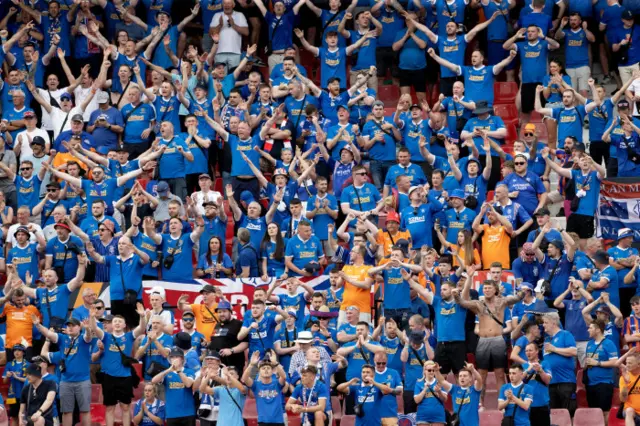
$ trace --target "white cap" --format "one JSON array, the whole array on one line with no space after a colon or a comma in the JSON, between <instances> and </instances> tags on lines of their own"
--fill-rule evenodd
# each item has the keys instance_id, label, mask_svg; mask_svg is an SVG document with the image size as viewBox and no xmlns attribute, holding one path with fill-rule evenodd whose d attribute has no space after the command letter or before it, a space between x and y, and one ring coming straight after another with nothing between
<instances>
[{"instance_id":1,"label":"white cap","mask_svg":"<svg viewBox=\"0 0 640 426\"><path fill-rule=\"evenodd\" d=\"M155 286L148 290L145 290L145 293L150 295L154 294L158 294L163 298L161 299L166 300L166 294L165 289L161 286Z\"/></svg>"}]
</instances>

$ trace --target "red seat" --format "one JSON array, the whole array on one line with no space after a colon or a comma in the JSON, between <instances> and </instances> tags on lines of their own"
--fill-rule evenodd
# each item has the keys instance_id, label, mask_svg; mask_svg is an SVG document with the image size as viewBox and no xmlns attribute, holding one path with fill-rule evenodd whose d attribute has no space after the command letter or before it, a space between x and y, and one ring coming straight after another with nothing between
<instances>
[{"instance_id":1,"label":"red seat","mask_svg":"<svg viewBox=\"0 0 640 426\"><path fill-rule=\"evenodd\" d=\"M223 179L221 178L216 178L215 180L214 187L214 191L216 191L222 194L226 193L225 192L223 186Z\"/></svg>"},{"instance_id":2,"label":"red seat","mask_svg":"<svg viewBox=\"0 0 640 426\"><path fill-rule=\"evenodd\" d=\"M142 398L144 395L144 388L145 386L143 382L141 382L137 387L133 389L134 400L138 400Z\"/></svg>"},{"instance_id":3,"label":"red seat","mask_svg":"<svg viewBox=\"0 0 640 426\"><path fill-rule=\"evenodd\" d=\"M487 202L491 202L493 200L495 192L493 191L488 191L486 200ZM494 381L494 385L495 387L495 383ZM488 388L488 383L487 386ZM490 372L489 374L491 374Z\"/></svg>"},{"instance_id":4,"label":"red seat","mask_svg":"<svg viewBox=\"0 0 640 426\"><path fill-rule=\"evenodd\" d=\"M354 426L355 424L355 416L353 415L345 415L344 417L343 415L341 422L340 421L340 426Z\"/></svg>"},{"instance_id":5,"label":"red seat","mask_svg":"<svg viewBox=\"0 0 640 426\"><path fill-rule=\"evenodd\" d=\"M104 401L103 400L102 388L100 384L92 384L91 403L95 403L100 404Z\"/></svg>"},{"instance_id":6,"label":"red seat","mask_svg":"<svg viewBox=\"0 0 640 426\"><path fill-rule=\"evenodd\" d=\"M485 393L484 397L483 406L488 410L497 410L498 408L498 391L494 390L486 390Z\"/></svg>"},{"instance_id":7,"label":"red seat","mask_svg":"<svg viewBox=\"0 0 640 426\"><path fill-rule=\"evenodd\" d=\"M617 406L612 406L611 410L609 411L608 422L608 426L625 426L625 422L623 419L619 419L617 418L617 414L619 407L619 405L615 405Z\"/></svg>"},{"instance_id":8,"label":"red seat","mask_svg":"<svg viewBox=\"0 0 640 426\"><path fill-rule=\"evenodd\" d=\"M518 111L515 104L507 104L503 105L494 105L494 115L499 116L503 121L506 125L513 124L517 126L519 121L519 116Z\"/></svg>"},{"instance_id":9,"label":"red seat","mask_svg":"<svg viewBox=\"0 0 640 426\"><path fill-rule=\"evenodd\" d=\"M582 388L577 388L576 394L578 407L583 408L587 408L588 404L586 396L586 391L583 386Z\"/></svg>"},{"instance_id":10,"label":"red seat","mask_svg":"<svg viewBox=\"0 0 640 426\"><path fill-rule=\"evenodd\" d=\"M551 409L551 423L560 426L570 426L572 425L571 421L571 417L569 411L565 409Z\"/></svg>"},{"instance_id":11,"label":"red seat","mask_svg":"<svg viewBox=\"0 0 640 426\"><path fill-rule=\"evenodd\" d=\"M300 64L306 67L308 64L308 66L312 66L316 65L317 59L313 54L305 50L300 50L299 54L300 58ZM311 78L311 75L308 75L309 78Z\"/></svg>"},{"instance_id":12,"label":"red seat","mask_svg":"<svg viewBox=\"0 0 640 426\"><path fill-rule=\"evenodd\" d=\"M530 114L530 122L537 123L542 123L543 121L543 115L535 111L532 111Z\"/></svg>"},{"instance_id":13,"label":"red seat","mask_svg":"<svg viewBox=\"0 0 640 426\"><path fill-rule=\"evenodd\" d=\"M518 90L518 85L514 82L494 82L494 104L509 104L514 103Z\"/></svg>"},{"instance_id":14,"label":"red seat","mask_svg":"<svg viewBox=\"0 0 640 426\"><path fill-rule=\"evenodd\" d=\"M480 421L481 426L500 426L503 418L503 413L498 410L489 410L485 409L484 411L479 413Z\"/></svg>"},{"instance_id":15,"label":"red seat","mask_svg":"<svg viewBox=\"0 0 640 426\"><path fill-rule=\"evenodd\" d=\"M296 415L290 414L292 415L288 415L287 421L287 425L290 426L300 426L301 424L301 420L300 415Z\"/></svg>"},{"instance_id":16,"label":"red seat","mask_svg":"<svg viewBox=\"0 0 640 426\"><path fill-rule=\"evenodd\" d=\"M90 411L91 417L93 423L104 424L106 423L106 406L102 404L96 404L92 403L90 407Z\"/></svg>"},{"instance_id":17,"label":"red seat","mask_svg":"<svg viewBox=\"0 0 640 426\"><path fill-rule=\"evenodd\" d=\"M506 143L512 145L518 137L517 129L516 128L515 124L505 124L507 132L507 135L505 139Z\"/></svg>"},{"instance_id":18,"label":"red seat","mask_svg":"<svg viewBox=\"0 0 640 426\"><path fill-rule=\"evenodd\" d=\"M395 113L397 109L396 107L385 107L384 109L384 113L385 117L389 117L392 118Z\"/></svg>"},{"instance_id":19,"label":"red seat","mask_svg":"<svg viewBox=\"0 0 640 426\"><path fill-rule=\"evenodd\" d=\"M385 103L385 107L391 107L396 106L400 96L400 91L398 86L392 85L387 86L379 86L377 96L378 99Z\"/></svg>"},{"instance_id":20,"label":"red seat","mask_svg":"<svg viewBox=\"0 0 640 426\"><path fill-rule=\"evenodd\" d=\"M602 410L599 408L578 408L574 415L574 425L587 426L604 426L604 418Z\"/></svg>"},{"instance_id":21,"label":"red seat","mask_svg":"<svg viewBox=\"0 0 640 426\"><path fill-rule=\"evenodd\" d=\"M134 369L136 370L138 377L142 379L143 377L142 369L143 365L141 363L138 363L134 364Z\"/></svg>"},{"instance_id":22,"label":"red seat","mask_svg":"<svg viewBox=\"0 0 640 426\"><path fill-rule=\"evenodd\" d=\"M254 398L247 398L244 405L243 414L243 418L248 419L246 420L253 419L257 419L258 415L257 411L256 402Z\"/></svg>"}]
</instances>

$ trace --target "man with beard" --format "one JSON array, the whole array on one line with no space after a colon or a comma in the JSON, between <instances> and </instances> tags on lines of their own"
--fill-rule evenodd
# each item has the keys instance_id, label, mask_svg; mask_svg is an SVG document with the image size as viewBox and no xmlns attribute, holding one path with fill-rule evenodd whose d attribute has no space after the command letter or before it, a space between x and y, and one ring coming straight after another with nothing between
<instances>
[{"instance_id":1,"label":"man with beard","mask_svg":"<svg viewBox=\"0 0 640 426\"><path fill-rule=\"evenodd\" d=\"M247 341L242 341L238 339L238 334L242 326L242 321L234 318L230 302L222 299L215 310L218 316L218 322L213 332L210 336L204 336L211 339L208 348L210 350L215 350L219 352L221 358L221 362L225 365L234 367L238 371L244 371L245 359L244 352L248 345Z\"/></svg>"},{"instance_id":2,"label":"man with beard","mask_svg":"<svg viewBox=\"0 0 640 426\"><path fill-rule=\"evenodd\" d=\"M254 299L251 308L251 315L245 315L242 326L237 336L237 340L243 340L248 337L249 345L249 353L253 356L257 352L263 357L266 351L273 348L275 331L277 324L275 315L269 315L265 314L266 306L264 301ZM288 317L288 313L280 308L277 304L274 308L284 321Z\"/></svg>"},{"instance_id":3,"label":"man with beard","mask_svg":"<svg viewBox=\"0 0 640 426\"><path fill-rule=\"evenodd\" d=\"M476 271L475 265L467 268L467 278L460 298L455 299L462 307L475 313L479 316L479 333L480 337L476 351L476 359L479 372L484 383L490 368L494 369L498 389L505 384L505 370L507 366L506 345L503 335L505 309L508 309L524 298L524 292L520 291L517 296L502 297L500 293L500 283L496 281L485 281L483 288L484 299L480 301L472 301L469 293L473 280L473 276Z\"/></svg>"},{"instance_id":4,"label":"man with beard","mask_svg":"<svg viewBox=\"0 0 640 426\"><path fill-rule=\"evenodd\" d=\"M203 299L201 304L188 304L187 301L189 296L184 294L179 297L177 304L178 309L186 313L192 313L196 320L195 324L196 328L204 337L208 341L218 327L220 317L213 312L217 311L218 302L222 295L220 289L210 284L205 284L200 291Z\"/></svg>"},{"instance_id":5,"label":"man with beard","mask_svg":"<svg viewBox=\"0 0 640 426\"><path fill-rule=\"evenodd\" d=\"M84 246L83 242L76 236L71 234L71 229L66 223L60 222L55 225L56 237L48 241L46 249L45 266L46 269L55 269L59 283L67 283L76 274Z\"/></svg>"},{"instance_id":6,"label":"man with beard","mask_svg":"<svg viewBox=\"0 0 640 426\"><path fill-rule=\"evenodd\" d=\"M46 245L46 241L44 241L42 234L36 234L32 223L25 227L23 226L18 227L14 234L17 244L10 248L7 255L6 263L15 265L16 271L21 280L25 281L28 274L36 280L39 276L39 253L44 252ZM37 239L37 243L30 241L30 238L32 231Z\"/></svg>"}]
</instances>

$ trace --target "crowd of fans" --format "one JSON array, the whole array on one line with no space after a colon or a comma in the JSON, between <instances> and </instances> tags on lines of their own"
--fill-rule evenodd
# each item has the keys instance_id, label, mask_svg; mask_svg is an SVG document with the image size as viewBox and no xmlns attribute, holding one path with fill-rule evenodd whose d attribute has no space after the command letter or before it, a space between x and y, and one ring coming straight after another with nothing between
<instances>
[{"instance_id":1,"label":"crowd of fans","mask_svg":"<svg viewBox=\"0 0 640 426\"><path fill-rule=\"evenodd\" d=\"M586 392L586 406L601 409L606 422L615 399L626 426L640 425L640 262L633 229L625 228L606 247L594 232L602 179L640 176L640 33L633 2L560 0L438 0L322 1L204 0L184 3L168 0L13 0L0 2L0 102L0 190L2 299L0 359L4 364L4 408L12 426L90 425L103 405L105 425L241 425L254 406L258 425L331 425L336 413L355 416L356 426L397 426L399 413L415 413L416 425L477 425L493 394L508 425L550 425L553 407L576 412L580 391ZM185 294L171 307L163 285L148 289L143 303L143 280L192 285L194 279L251 278L256 287L242 320L213 281L201 287L199 299ZM494 82L516 82L516 135L494 108ZM328 276L328 288L309 285L308 277ZM109 283L102 298L90 282ZM101 384L100 405L93 399L94 385ZM70 311L76 292L81 302ZM592 74L594 60L603 72Z\"/></svg>"}]
</instances>

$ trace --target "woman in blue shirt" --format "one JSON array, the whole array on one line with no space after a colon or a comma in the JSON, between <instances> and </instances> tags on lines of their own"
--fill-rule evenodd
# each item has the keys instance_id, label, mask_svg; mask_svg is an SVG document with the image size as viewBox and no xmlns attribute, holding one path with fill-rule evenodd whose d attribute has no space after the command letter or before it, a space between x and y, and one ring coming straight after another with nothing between
<instances>
[{"instance_id":1,"label":"woman in blue shirt","mask_svg":"<svg viewBox=\"0 0 640 426\"><path fill-rule=\"evenodd\" d=\"M416 421L416 425L427 424L433 425L436 424L445 424L446 420L444 403L447 401L447 394L438 383L435 376L436 364L432 361L426 361L423 366L423 377L417 381L414 391L414 401L418 404Z\"/></svg>"},{"instance_id":2,"label":"woman in blue shirt","mask_svg":"<svg viewBox=\"0 0 640 426\"><path fill-rule=\"evenodd\" d=\"M549 74L543 78L542 85L544 86L543 95L546 100L546 104L545 107L552 108L562 107L562 91L566 88L571 88L571 80L569 76L565 74L565 71L562 65L557 60L551 60L549 64Z\"/></svg>"},{"instance_id":3,"label":"woman in blue shirt","mask_svg":"<svg viewBox=\"0 0 640 426\"><path fill-rule=\"evenodd\" d=\"M214 236L209 239L207 252L200 256L196 271L196 277L207 279L220 278L225 278L233 274L233 263L229 255L224 252L221 240L218 236Z\"/></svg>"},{"instance_id":4,"label":"woman in blue shirt","mask_svg":"<svg viewBox=\"0 0 640 426\"><path fill-rule=\"evenodd\" d=\"M267 231L264 236L260 248L261 256L263 264L263 275L262 277L263 281L268 281L269 277L273 277L282 279L286 279L288 270L285 265L285 251L288 239L283 238L280 229L280 224L273 222L267 226Z\"/></svg>"},{"instance_id":5,"label":"woman in blue shirt","mask_svg":"<svg viewBox=\"0 0 640 426\"><path fill-rule=\"evenodd\" d=\"M134 406L134 416L132 420L135 425L144 426L150 426L163 425L165 418L165 406L164 402L156 398L156 386L148 382L144 387L144 397L137 401Z\"/></svg>"}]
</instances>

